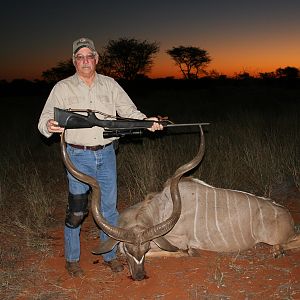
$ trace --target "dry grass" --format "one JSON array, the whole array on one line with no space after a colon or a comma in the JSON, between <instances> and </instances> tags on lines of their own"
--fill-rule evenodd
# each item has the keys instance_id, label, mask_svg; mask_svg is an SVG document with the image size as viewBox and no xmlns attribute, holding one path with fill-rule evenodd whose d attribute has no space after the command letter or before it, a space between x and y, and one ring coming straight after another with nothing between
<instances>
[{"instance_id":1,"label":"dry grass","mask_svg":"<svg viewBox=\"0 0 300 300\"><path fill-rule=\"evenodd\" d=\"M283 185L299 185L299 177L300 163L299 159L300 147L300 118L294 113L284 116L267 120L264 114L254 114L233 115L225 121L210 125L205 127L206 153L201 166L193 171L192 175L214 186L242 190L263 196L271 196L274 188ZM129 203L134 203L142 200L147 193L160 190L167 178L171 176L178 166L186 162L195 155L199 141L198 133L184 135L178 135L162 136L156 139L144 139L141 143L121 145L118 156L119 166L119 181L121 186L126 186ZM288 123L294 124L290 128L286 128Z\"/></svg>"},{"instance_id":2,"label":"dry grass","mask_svg":"<svg viewBox=\"0 0 300 300\"><path fill-rule=\"evenodd\" d=\"M272 194L274 187L292 183L300 187L300 129L299 104L297 100L297 91L248 89L224 89L212 90L203 89L187 91L174 91L158 90L139 95L136 105L149 115L153 115L157 112L169 115L170 119L179 122L212 122L209 126L205 127L206 153L202 164L191 174L215 186L243 190L260 195L268 196ZM9 122L11 130L2 132L3 143L0 150L0 208L3 213L0 223L0 234L5 240L20 241L13 246L8 243L0 243L1 275L1 290L5 292L6 299L13 299L25 284L25 279L34 280L34 266L16 273L14 268L24 259L26 252L33 249L45 254L50 250L47 237L47 230L54 220L54 210L66 199L66 185L64 173L60 158L59 146L56 142L49 146L42 142L36 127L42 104L37 104L36 99L8 99L3 106L3 117L0 122L2 129ZM192 158L196 153L199 141L197 132L186 134L164 134L133 141L121 143L118 155L119 193L120 199L127 198L126 205L141 201L147 193L160 190L167 179L175 171L177 167ZM58 295L50 292L42 293L34 299L54 299ZM198 299L197 287L191 291L191 299ZM221 285L222 279L216 268L215 277ZM11 120L11 109L15 115ZM19 109L15 109L17 101Z\"/></svg>"},{"instance_id":3,"label":"dry grass","mask_svg":"<svg viewBox=\"0 0 300 300\"><path fill-rule=\"evenodd\" d=\"M15 299L16 295L30 282L32 283L39 276L36 272L36 265L24 265L27 258L34 254L38 260L41 256L48 256L51 250L47 234L49 227L53 222L53 212L58 203L54 190L58 180L64 179L62 172L57 173L57 169L63 171L58 156L59 151L50 152L48 147L42 144L36 129L37 113L35 99L23 99L27 102L15 99L9 99L5 103L2 98L2 106L3 116L0 122L1 128L7 128L7 124L10 124L10 130L2 132L3 142L0 149L0 207L2 212L0 223L0 252L1 256L0 265L1 299ZM17 105L16 101L20 101Z\"/></svg>"}]
</instances>

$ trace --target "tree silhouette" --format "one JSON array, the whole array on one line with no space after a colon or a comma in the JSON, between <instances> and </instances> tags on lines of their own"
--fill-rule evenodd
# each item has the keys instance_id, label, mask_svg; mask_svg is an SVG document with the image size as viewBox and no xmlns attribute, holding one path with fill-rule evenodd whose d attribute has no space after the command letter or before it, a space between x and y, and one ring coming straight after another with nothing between
<instances>
[{"instance_id":1,"label":"tree silhouette","mask_svg":"<svg viewBox=\"0 0 300 300\"><path fill-rule=\"evenodd\" d=\"M57 66L47 70L42 73L42 77L46 82L51 83L55 83L74 74L75 72L75 67L74 67L72 59L70 59L66 61L62 61L57 64Z\"/></svg>"},{"instance_id":2,"label":"tree silhouette","mask_svg":"<svg viewBox=\"0 0 300 300\"><path fill-rule=\"evenodd\" d=\"M246 71L241 71L243 72L235 73L235 74L234 78L238 80L244 80L253 79L253 78L250 74L250 73Z\"/></svg>"},{"instance_id":3,"label":"tree silhouette","mask_svg":"<svg viewBox=\"0 0 300 300\"><path fill-rule=\"evenodd\" d=\"M264 80L266 80L275 79L276 77L276 76L275 72L271 71L273 72L261 72L259 73L259 77Z\"/></svg>"},{"instance_id":4,"label":"tree silhouette","mask_svg":"<svg viewBox=\"0 0 300 300\"><path fill-rule=\"evenodd\" d=\"M279 78L294 79L299 77L300 73L299 69L295 68L297 67L293 67L287 66L289 67L281 68L276 69L276 77Z\"/></svg>"},{"instance_id":5,"label":"tree silhouette","mask_svg":"<svg viewBox=\"0 0 300 300\"><path fill-rule=\"evenodd\" d=\"M295 67L291 67L290 66L283 68L279 68L274 71L271 72L267 72L259 73L259 77L262 79L294 79L299 78L300 74L300 70Z\"/></svg>"},{"instance_id":6,"label":"tree silhouette","mask_svg":"<svg viewBox=\"0 0 300 300\"><path fill-rule=\"evenodd\" d=\"M102 73L109 75L116 78L120 78L128 80L132 80L140 76L144 76L150 71L153 64L153 60L154 56L159 50L159 45L155 42L151 43L145 40L143 41L139 41L135 39L121 38L117 40L110 40L102 53L100 53L99 68Z\"/></svg>"},{"instance_id":7,"label":"tree silhouette","mask_svg":"<svg viewBox=\"0 0 300 300\"><path fill-rule=\"evenodd\" d=\"M206 74L205 67L211 62L211 58L209 56L207 51L203 49L196 47L191 47L180 46L171 48L165 52L170 55L175 62L176 65L178 65L185 79L195 79L199 78L201 72L202 73Z\"/></svg>"}]
</instances>

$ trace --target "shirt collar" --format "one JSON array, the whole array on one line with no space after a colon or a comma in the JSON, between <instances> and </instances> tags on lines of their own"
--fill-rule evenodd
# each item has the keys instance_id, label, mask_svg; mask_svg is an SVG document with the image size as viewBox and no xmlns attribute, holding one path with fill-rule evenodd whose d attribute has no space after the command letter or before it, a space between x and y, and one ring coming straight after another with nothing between
<instances>
[{"instance_id":1,"label":"shirt collar","mask_svg":"<svg viewBox=\"0 0 300 300\"><path fill-rule=\"evenodd\" d=\"M81 79L77 73L75 73L74 76L74 83L78 85L84 84L85 85L84 81ZM93 86L95 84L99 84L103 85L103 83L101 79L101 75L100 77L98 73L96 73L94 81L94 82Z\"/></svg>"}]
</instances>

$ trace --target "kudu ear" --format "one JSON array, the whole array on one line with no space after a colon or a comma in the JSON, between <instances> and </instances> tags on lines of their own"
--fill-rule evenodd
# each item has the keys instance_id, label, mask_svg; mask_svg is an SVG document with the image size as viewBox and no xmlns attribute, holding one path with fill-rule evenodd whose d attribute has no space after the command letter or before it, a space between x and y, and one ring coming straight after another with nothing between
<instances>
[{"instance_id":1,"label":"kudu ear","mask_svg":"<svg viewBox=\"0 0 300 300\"><path fill-rule=\"evenodd\" d=\"M166 251L173 252L175 252L179 250L180 249L170 243L168 240L163 237L159 237L157 238L152 240L158 247Z\"/></svg>"},{"instance_id":2,"label":"kudu ear","mask_svg":"<svg viewBox=\"0 0 300 300\"><path fill-rule=\"evenodd\" d=\"M97 255L105 253L111 251L119 242L120 241L110 238L107 239L107 240L103 242L103 241L96 247L91 251L93 254Z\"/></svg>"}]
</instances>

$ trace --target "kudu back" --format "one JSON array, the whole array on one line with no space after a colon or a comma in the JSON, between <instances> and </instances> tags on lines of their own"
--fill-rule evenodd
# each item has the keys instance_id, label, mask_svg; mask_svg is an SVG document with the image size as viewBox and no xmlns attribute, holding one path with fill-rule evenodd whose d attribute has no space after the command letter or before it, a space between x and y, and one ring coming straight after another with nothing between
<instances>
[{"instance_id":1,"label":"kudu back","mask_svg":"<svg viewBox=\"0 0 300 300\"><path fill-rule=\"evenodd\" d=\"M213 187L195 178L181 178L184 174L198 165L203 158L205 145L203 131L200 127L200 144L198 152L194 159L177 169L173 176L166 182L164 189L160 192L148 195L145 200L126 209L120 214L118 227L113 227L104 219L99 210L100 189L95 179L79 172L73 166L66 153L63 134L61 144L63 160L69 171L77 178L90 185L92 189L92 212L97 223L110 237L106 242L102 243L92 253L99 254L107 252L120 242L120 248L126 257L131 275L134 280L141 280L145 278L144 262L146 253L153 252L153 247L172 252L183 252L192 255L199 250L208 250L222 252L234 252L248 249L261 242L274 246L274 256L279 256L286 250L300 247L300 236L295 233L293 219L287 209L271 200L244 192Z\"/></svg>"}]
</instances>

